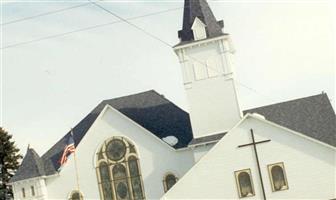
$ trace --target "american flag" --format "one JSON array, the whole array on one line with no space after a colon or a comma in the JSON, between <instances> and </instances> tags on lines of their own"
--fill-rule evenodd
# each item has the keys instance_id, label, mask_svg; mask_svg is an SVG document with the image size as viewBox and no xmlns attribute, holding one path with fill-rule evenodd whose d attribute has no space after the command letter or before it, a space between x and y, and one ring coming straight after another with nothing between
<instances>
[{"instance_id":1,"label":"american flag","mask_svg":"<svg viewBox=\"0 0 336 200\"><path fill-rule=\"evenodd\" d=\"M59 161L60 165L64 165L62 164L66 163L68 156L72 155L70 154L74 152L75 152L75 147L73 137L71 132L69 139L68 137L68 139L67 144L64 149L63 153Z\"/></svg>"}]
</instances>

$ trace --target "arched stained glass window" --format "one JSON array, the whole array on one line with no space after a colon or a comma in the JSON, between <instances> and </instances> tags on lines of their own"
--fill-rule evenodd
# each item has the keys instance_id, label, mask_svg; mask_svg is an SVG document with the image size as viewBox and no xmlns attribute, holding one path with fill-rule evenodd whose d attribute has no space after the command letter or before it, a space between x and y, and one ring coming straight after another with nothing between
<instances>
[{"instance_id":1,"label":"arched stained glass window","mask_svg":"<svg viewBox=\"0 0 336 200\"><path fill-rule=\"evenodd\" d=\"M288 189L288 185L284 169L284 164L282 163L278 163L274 164L268 165L268 169L270 177L272 188L273 191L279 191Z\"/></svg>"},{"instance_id":2,"label":"arched stained glass window","mask_svg":"<svg viewBox=\"0 0 336 200\"><path fill-rule=\"evenodd\" d=\"M131 180L132 190L134 197L134 199L143 199L143 194L141 177L139 171L140 173L138 166L138 159L134 156L130 156L128 160L128 164L130 172Z\"/></svg>"},{"instance_id":3,"label":"arched stained glass window","mask_svg":"<svg viewBox=\"0 0 336 200\"><path fill-rule=\"evenodd\" d=\"M103 162L99 164L100 180L99 184L102 190L102 196L107 200L111 200L113 199L111 183L111 179L110 177L109 170L108 166L106 162Z\"/></svg>"},{"instance_id":4,"label":"arched stained glass window","mask_svg":"<svg viewBox=\"0 0 336 200\"><path fill-rule=\"evenodd\" d=\"M246 169L244 170L236 171L235 174L238 190L239 196L240 198L253 196L255 195L254 190L251 174L250 169Z\"/></svg>"},{"instance_id":5,"label":"arched stained glass window","mask_svg":"<svg viewBox=\"0 0 336 200\"><path fill-rule=\"evenodd\" d=\"M114 166L112 172L113 170L113 175L114 185L116 189L116 193L117 199L129 199L129 185L127 179L126 169L122 164L118 164Z\"/></svg>"},{"instance_id":6,"label":"arched stained glass window","mask_svg":"<svg viewBox=\"0 0 336 200\"><path fill-rule=\"evenodd\" d=\"M166 192L174 185L175 185L178 179L174 174L170 173L169 173L165 175L163 181L165 192Z\"/></svg>"},{"instance_id":7,"label":"arched stained glass window","mask_svg":"<svg viewBox=\"0 0 336 200\"><path fill-rule=\"evenodd\" d=\"M125 199L140 200L145 199L142 179L140 171L139 162L135 146L128 140L124 138L120 137L113 137L105 142L99 150L97 154L97 164L98 162L97 170L98 182L102 199L107 200L127 200Z\"/></svg>"},{"instance_id":8,"label":"arched stained glass window","mask_svg":"<svg viewBox=\"0 0 336 200\"><path fill-rule=\"evenodd\" d=\"M80 191L76 190L72 191L70 195L69 200L83 200L83 196Z\"/></svg>"}]
</instances>

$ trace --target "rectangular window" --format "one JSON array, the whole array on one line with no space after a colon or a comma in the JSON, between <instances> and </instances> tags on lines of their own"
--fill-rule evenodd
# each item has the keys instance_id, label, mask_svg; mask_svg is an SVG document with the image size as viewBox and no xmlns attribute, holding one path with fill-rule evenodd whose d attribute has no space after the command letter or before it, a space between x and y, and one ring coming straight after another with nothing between
<instances>
[{"instance_id":1,"label":"rectangular window","mask_svg":"<svg viewBox=\"0 0 336 200\"><path fill-rule=\"evenodd\" d=\"M272 191L275 192L285 190L289 189L288 188L288 184L284 166L284 163L282 162L278 162L280 163L270 164L267 166L272 188Z\"/></svg>"},{"instance_id":2,"label":"rectangular window","mask_svg":"<svg viewBox=\"0 0 336 200\"><path fill-rule=\"evenodd\" d=\"M195 77L196 80L200 80L208 78L208 75L207 68L206 64L199 61L195 61L193 65L194 65L194 69Z\"/></svg>"},{"instance_id":3,"label":"rectangular window","mask_svg":"<svg viewBox=\"0 0 336 200\"><path fill-rule=\"evenodd\" d=\"M25 190L26 189L22 188L22 197L25 198L26 197Z\"/></svg>"},{"instance_id":4,"label":"rectangular window","mask_svg":"<svg viewBox=\"0 0 336 200\"><path fill-rule=\"evenodd\" d=\"M220 59L217 57L213 57L207 60L207 68L209 76L210 77L215 77L220 75L223 74L223 71L221 67Z\"/></svg>"},{"instance_id":5,"label":"rectangular window","mask_svg":"<svg viewBox=\"0 0 336 200\"><path fill-rule=\"evenodd\" d=\"M250 169L246 169L242 170L236 171L234 173L238 190L239 198L241 198L250 197L255 195L253 183Z\"/></svg>"},{"instance_id":6,"label":"rectangular window","mask_svg":"<svg viewBox=\"0 0 336 200\"><path fill-rule=\"evenodd\" d=\"M32 196L35 196L35 193L34 186L31 186L31 192Z\"/></svg>"},{"instance_id":7,"label":"rectangular window","mask_svg":"<svg viewBox=\"0 0 336 200\"><path fill-rule=\"evenodd\" d=\"M191 64L188 62L184 62L182 66L182 71L184 83L185 84L191 83L193 81L192 77L194 72L193 73L193 68L192 64Z\"/></svg>"}]
</instances>

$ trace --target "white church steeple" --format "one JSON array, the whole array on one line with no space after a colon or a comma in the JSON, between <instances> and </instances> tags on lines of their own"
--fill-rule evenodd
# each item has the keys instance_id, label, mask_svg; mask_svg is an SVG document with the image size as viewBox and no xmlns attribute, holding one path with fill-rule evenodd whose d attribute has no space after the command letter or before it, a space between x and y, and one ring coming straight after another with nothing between
<instances>
[{"instance_id":1,"label":"white church steeple","mask_svg":"<svg viewBox=\"0 0 336 200\"><path fill-rule=\"evenodd\" d=\"M174 47L174 49L179 58L182 69L184 83L189 105L189 109L194 137L197 138L209 135L226 132L234 126L241 118L241 112L238 101L234 79L232 58L234 51L229 34L222 33L223 21L217 21L212 12L206 0L185 0L184 8L183 29L178 32L180 43Z\"/></svg>"}]
</instances>

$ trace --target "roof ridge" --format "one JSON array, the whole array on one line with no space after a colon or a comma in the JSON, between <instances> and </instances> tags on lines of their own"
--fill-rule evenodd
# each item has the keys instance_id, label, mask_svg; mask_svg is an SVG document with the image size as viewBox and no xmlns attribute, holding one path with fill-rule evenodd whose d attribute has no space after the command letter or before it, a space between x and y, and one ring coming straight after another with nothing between
<instances>
[{"instance_id":1,"label":"roof ridge","mask_svg":"<svg viewBox=\"0 0 336 200\"><path fill-rule=\"evenodd\" d=\"M177 108L185 112L189 115L189 112L178 106L172 101L170 99L166 98L166 96L160 93L153 89L149 90L132 94L126 96L122 96L110 99L106 99L101 102L102 104L102 102L106 102L112 100L116 100L129 97L138 95L148 93L152 93L158 96L159 97L163 98L165 100L169 103L170 103Z\"/></svg>"},{"instance_id":2,"label":"roof ridge","mask_svg":"<svg viewBox=\"0 0 336 200\"><path fill-rule=\"evenodd\" d=\"M45 175L44 163L42 159L38 154L33 148L29 147L20 165L20 166L13 177L11 177L10 182L13 182L21 180L27 178L32 178ZM29 175L27 174L27 170L29 171Z\"/></svg>"},{"instance_id":3,"label":"roof ridge","mask_svg":"<svg viewBox=\"0 0 336 200\"><path fill-rule=\"evenodd\" d=\"M30 147L27 151L31 150L29 151L31 152L35 162L40 162L35 164L41 164L43 163L43 161L41 157L34 149ZM44 165L43 167L42 165L43 169L40 169L40 167L41 166L37 165L38 169L38 170L43 170L44 173L44 167Z\"/></svg>"},{"instance_id":4,"label":"roof ridge","mask_svg":"<svg viewBox=\"0 0 336 200\"><path fill-rule=\"evenodd\" d=\"M113 98L105 99L100 103L107 101L114 100L116 100L129 97L138 95L147 93L152 92L154 92L158 94L154 89L149 90L145 91L144 91L131 94L125 95L127 96L121 96Z\"/></svg>"},{"instance_id":5,"label":"roof ridge","mask_svg":"<svg viewBox=\"0 0 336 200\"><path fill-rule=\"evenodd\" d=\"M273 106L285 103L289 103L295 101L306 99L308 99L314 97L322 96L326 95L328 97L327 93L319 93L321 94L312 95L304 97L292 99L291 100L287 100L275 103L273 103L257 107L254 107L243 110L245 111L252 110L258 108L262 108L270 106Z\"/></svg>"},{"instance_id":6,"label":"roof ridge","mask_svg":"<svg viewBox=\"0 0 336 200\"><path fill-rule=\"evenodd\" d=\"M68 135L69 135L71 131L70 130L67 132L51 146L48 150L43 153L41 157L42 159L46 159L45 157L54 147ZM74 127L75 128L86 118L91 114L95 113L100 106L106 102L104 101L106 101L108 100L104 100L100 102L99 102L97 106L96 106L86 115L85 116L85 117L78 122ZM77 142L76 140L75 143ZM100 111L99 112L100 114Z\"/></svg>"},{"instance_id":7,"label":"roof ridge","mask_svg":"<svg viewBox=\"0 0 336 200\"><path fill-rule=\"evenodd\" d=\"M170 103L175 107L183 111L189 115L189 112L183 109L167 98L166 99L165 95L161 94L154 90L153 89L154 93L155 93L166 100Z\"/></svg>"},{"instance_id":8,"label":"roof ridge","mask_svg":"<svg viewBox=\"0 0 336 200\"><path fill-rule=\"evenodd\" d=\"M182 140L175 148L180 148L186 145L188 141L192 136L192 130L188 128L185 124L181 125L183 123L190 124L189 113L185 111L181 108L168 99L163 95L152 89L149 90L132 94L126 96L122 96L111 99L107 99L102 101L93 109L80 121L75 125L73 129L75 145L77 147L86 133L97 118L106 105L110 105L128 117L129 117L137 123L146 128L149 128L147 122L143 119L138 117L144 117L138 109L132 113L132 111L128 111L122 106L118 107L118 103L120 105L127 104L128 100L136 109L139 99L147 100L151 100L146 103L152 108L157 107L164 105L169 105L171 110L172 108L175 113L174 116L180 119L180 122L174 125L180 131L185 135L178 137ZM70 136L70 130L58 140L41 156L42 161L44 162L46 173L50 174L55 173L59 166L57 160L64 148L66 142L66 138ZM153 134L161 139L162 138L158 135L165 134L171 130L169 127L165 127L166 132L158 131L155 128L149 127L153 129L149 129ZM160 123L168 120L168 119L159 115L158 113L151 111L153 115L157 115L157 117L162 118L164 121L157 120L157 126L160 126ZM150 107L146 107L147 110ZM162 126L165 126L163 122ZM163 112L161 108L161 113ZM134 118L130 117L133 116Z\"/></svg>"},{"instance_id":9,"label":"roof ridge","mask_svg":"<svg viewBox=\"0 0 336 200\"><path fill-rule=\"evenodd\" d=\"M87 115L74 126L75 127L80 124L83 120L84 119L89 115L95 112L97 112L97 110L100 106L108 104L108 101L113 100L121 99L123 98L132 96L146 93L151 92L153 92L158 93L154 90L152 89L150 90L141 92L133 94L130 94L126 96L122 96L114 98L108 99L106 99L98 103L98 105L93 108ZM67 132L50 147L47 151L42 154L41 158L44 159L51 159L49 158L44 157L47 156L54 147L61 141L69 134L70 134L70 131ZM100 110L99 113L101 112Z\"/></svg>"},{"instance_id":10,"label":"roof ridge","mask_svg":"<svg viewBox=\"0 0 336 200\"><path fill-rule=\"evenodd\" d=\"M36 151L32 148L30 148L32 153L33 153L33 157L35 162L35 164L40 174L43 175L45 174L44 163L42 159Z\"/></svg>"},{"instance_id":11,"label":"roof ridge","mask_svg":"<svg viewBox=\"0 0 336 200\"><path fill-rule=\"evenodd\" d=\"M244 114L251 113L257 113L262 115L268 120L285 127L290 129L296 131L333 146L336 146L336 139L335 141L336 133L336 116L330 101L326 93L321 93L323 94L319 94L278 103L265 106L248 109L243 111Z\"/></svg>"}]
</instances>

